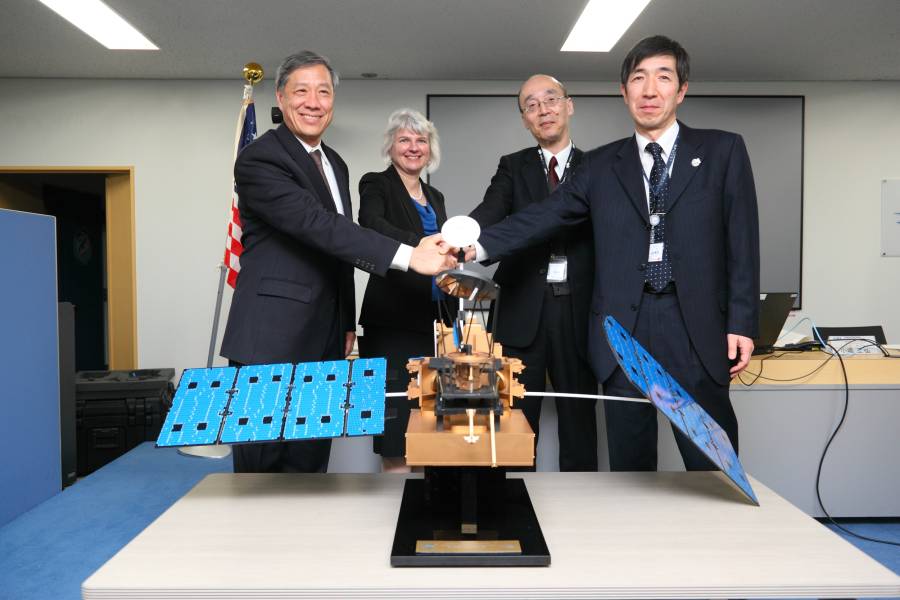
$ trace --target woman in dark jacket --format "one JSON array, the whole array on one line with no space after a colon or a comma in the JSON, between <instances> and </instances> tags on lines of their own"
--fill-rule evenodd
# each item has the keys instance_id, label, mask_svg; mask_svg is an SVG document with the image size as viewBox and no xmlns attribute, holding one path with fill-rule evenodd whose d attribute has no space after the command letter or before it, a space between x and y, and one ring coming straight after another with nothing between
<instances>
[{"instance_id":1,"label":"woman in dark jacket","mask_svg":"<svg viewBox=\"0 0 900 600\"><path fill-rule=\"evenodd\" d=\"M420 113L410 109L399 109L389 116L382 153L390 165L382 172L365 174L360 181L359 224L413 246L423 237L438 232L447 218L442 194L421 179L422 172L436 169L440 159L438 136L433 124ZM409 379L406 364L410 357L434 355L434 322L438 317L437 302L443 297L431 278L416 273L391 270L384 278L370 274L359 319L364 334L359 340L360 357L387 357L387 390L391 392L406 391ZM387 411L396 410L397 418L385 420L385 435L374 437L374 452L381 454L384 471L408 471L405 462L405 436L410 410L409 400L391 397L387 402Z\"/></svg>"}]
</instances>

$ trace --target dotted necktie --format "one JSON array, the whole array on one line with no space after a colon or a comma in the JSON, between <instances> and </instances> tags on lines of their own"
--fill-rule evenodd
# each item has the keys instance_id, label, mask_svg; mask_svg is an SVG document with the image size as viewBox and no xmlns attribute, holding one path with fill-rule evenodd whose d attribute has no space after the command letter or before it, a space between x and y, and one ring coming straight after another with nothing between
<instances>
[{"instance_id":1,"label":"dotted necktie","mask_svg":"<svg viewBox=\"0 0 900 600\"><path fill-rule=\"evenodd\" d=\"M653 236L652 243L665 243L665 217L666 203L668 195L669 179L665 163L662 158L662 148L658 143L652 142L645 147L645 151L652 155L654 162L649 178L650 202L650 212L659 214L659 222L652 228ZM646 280L656 292L662 290L672 280L672 269L669 254L668 243L664 247L662 260L655 262L649 262L646 274Z\"/></svg>"},{"instance_id":2,"label":"dotted necktie","mask_svg":"<svg viewBox=\"0 0 900 600\"><path fill-rule=\"evenodd\" d=\"M552 156L550 160L548 169L549 171L548 178L549 176L549 186L551 193L555 190L559 183L559 177L556 168L558 164L556 156Z\"/></svg>"}]
</instances>

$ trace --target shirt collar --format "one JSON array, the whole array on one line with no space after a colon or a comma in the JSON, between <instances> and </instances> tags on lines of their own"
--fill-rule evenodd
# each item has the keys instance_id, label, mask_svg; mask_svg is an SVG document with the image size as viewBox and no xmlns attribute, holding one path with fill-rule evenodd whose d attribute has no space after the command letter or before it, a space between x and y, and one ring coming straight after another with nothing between
<instances>
[{"instance_id":1,"label":"shirt collar","mask_svg":"<svg viewBox=\"0 0 900 600\"><path fill-rule=\"evenodd\" d=\"M321 140L316 146L311 146L299 137L295 135L295 137L303 146L307 153L310 153L316 150L320 150L320 154L325 160L325 154L322 148Z\"/></svg>"},{"instance_id":2,"label":"shirt collar","mask_svg":"<svg viewBox=\"0 0 900 600\"><path fill-rule=\"evenodd\" d=\"M557 158L557 163L562 166L566 165L574 143L570 140L567 146L561 150L555 155ZM551 151L545 148L541 147L541 151L544 157L545 164L549 165L550 160L554 155Z\"/></svg>"},{"instance_id":3,"label":"shirt collar","mask_svg":"<svg viewBox=\"0 0 900 600\"><path fill-rule=\"evenodd\" d=\"M677 120L655 141L661 146L664 158L669 156L677 138L680 127ZM654 141L635 131L636 140L640 156L648 155L645 151L646 145Z\"/></svg>"}]
</instances>

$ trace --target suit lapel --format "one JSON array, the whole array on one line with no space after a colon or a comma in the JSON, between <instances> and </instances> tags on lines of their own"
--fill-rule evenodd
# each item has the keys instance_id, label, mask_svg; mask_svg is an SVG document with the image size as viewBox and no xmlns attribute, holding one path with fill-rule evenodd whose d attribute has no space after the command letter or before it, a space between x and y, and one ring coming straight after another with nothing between
<instances>
[{"instance_id":1,"label":"suit lapel","mask_svg":"<svg viewBox=\"0 0 900 600\"><path fill-rule=\"evenodd\" d=\"M401 209L413 231L415 231L420 237L424 237L424 230L422 225L421 218L413 205L409 194L399 174L393 165L389 165L385 172L391 184L390 197L385 200L389 203L394 202L399 202Z\"/></svg>"},{"instance_id":2,"label":"suit lapel","mask_svg":"<svg viewBox=\"0 0 900 600\"><path fill-rule=\"evenodd\" d=\"M643 177L642 168L638 154L637 144L634 135L623 141L617 155L618 161L613 165L613 169L622 186L625 190L634 207L645 222L649 224L649 218L646 195L643 183Z\"/></svg>"},{"instance_id":3,"label":"suit lapel","mask_svg":"<svg viewBox=\"0 0 900 600\"><path fill-rule=\"evenodd\" d=\"M435 212L437 225L439 230L447 219L445 207L443 201L439 201L429 185L423 183L423 190L429 203Z\"/></svg>"},{"instance_id":4,"label":"suit lapel","mask_svg":"<svg viewBox=\"0 0 900 600\"><path fill-rule=\"evenodd\" d=\"M549 189L541 159L538 153L537 147L526 154L523 161L522 172L530 197L530 203L538 202L549 196Z\"/></svg>"},{"instance_id":5,"label":"suit lapel","mask_svg":"<svg viewBox=\"0 0 900 600\"><path fill-rule=\"evenodd\" d=\"M336 208L330 197L326 185L313 160L305 150L303 145L285 125L281 124L274 132L283 146L312 186L312 190L325 209L336 213Z\"/></svg>"},{"instance_id":6,"label":"suit lapel","mask_svg":"<svg viewBox=\"0 0 900 600\"><path fill-rule=\"evenodd\" d=\"M342 167L342 161L339 160L335 151L328 147L323 143L321 147L326 154L334 172L341 198L340 199L343 209L344 215L352 220L352 209L350 201L349 186L349 174ZM324 198L329 199L327 195ZM320 175L319 179L322 179Z\"/></svg>"},{"instance_id":7,"label":"suit lapel","mask_svg":"<svg viewBox=\"0 0 900 600\"><path fill-rule=\"evenodd\" d=\"M702 164L702 142L693 130L679 122L678 145L669 188L666 211L671 211ZM701 159L697 166L693 165L694 159Z\"/></svg>"}]
</instances>

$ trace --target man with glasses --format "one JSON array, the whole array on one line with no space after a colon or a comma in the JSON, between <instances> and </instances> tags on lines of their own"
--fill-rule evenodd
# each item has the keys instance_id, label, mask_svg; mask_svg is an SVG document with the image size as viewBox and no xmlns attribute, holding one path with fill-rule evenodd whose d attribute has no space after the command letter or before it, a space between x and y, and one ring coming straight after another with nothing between
<instances>
[{"instance_id":1,"label":"man with glasses","mask_svg":"<svg viewBox=\"0 0 900 600\"><path fill-rule=\"evenodd\" d=\"M729 396L729 380L748 365L758 327L759 243L757 200L749 156L741 135L718 130L692 128L677 120L676 113L688 90L689 56L680 43L660 35L641 40L626 56L622 65L620 90L633 122L635 134L586 153L577 172L546 201L482 232L475 250L468 251L467 257L504 259L518 251L522 240L539 240L577 224L592 223L596 248L595 286L589 320L588 342L593 369L606 394L617 396L639 395L618 365L604 336L602 318L610 314L658 360L726 432L734 448L738 450L738 424ZM612 471L652 471L657 469L657 414L652 405L627 402L606 402L605 413ZM713 464L677 430L673 432L687 470L709 470Z\"/></svg>"},{"instance_id":2,"label":"man with glasses","mask_svg":"<svg viewBox=\"0 0 900 600\"><path fill-rule=\"evenodd\" d=\"M588 362L586 335L589 304L593 281L593 240L589 222L561 230L549 241L534 245L500 262L494 278L502 289L503 309L497 314L496 337L509 356L520 358L527 367L519 379L528 391L544 391L548 374L554 390L560 392L597 394L597 385ZM485 228L545 198L562 182L569 178L581 159L583 152L575 147L569 133L569 124L575 106L561 83L553 77L541 74L530 77L521 87L516 103L524 125L531 133L538 144L502 157L482 202L470 215ZM556 402L558 416L559 464L560 471L597 471L597 443L595 401L559 397ZM527 398L517 401L537 437L541 410L541 398Z\"/></svg>"}]
</instances>

